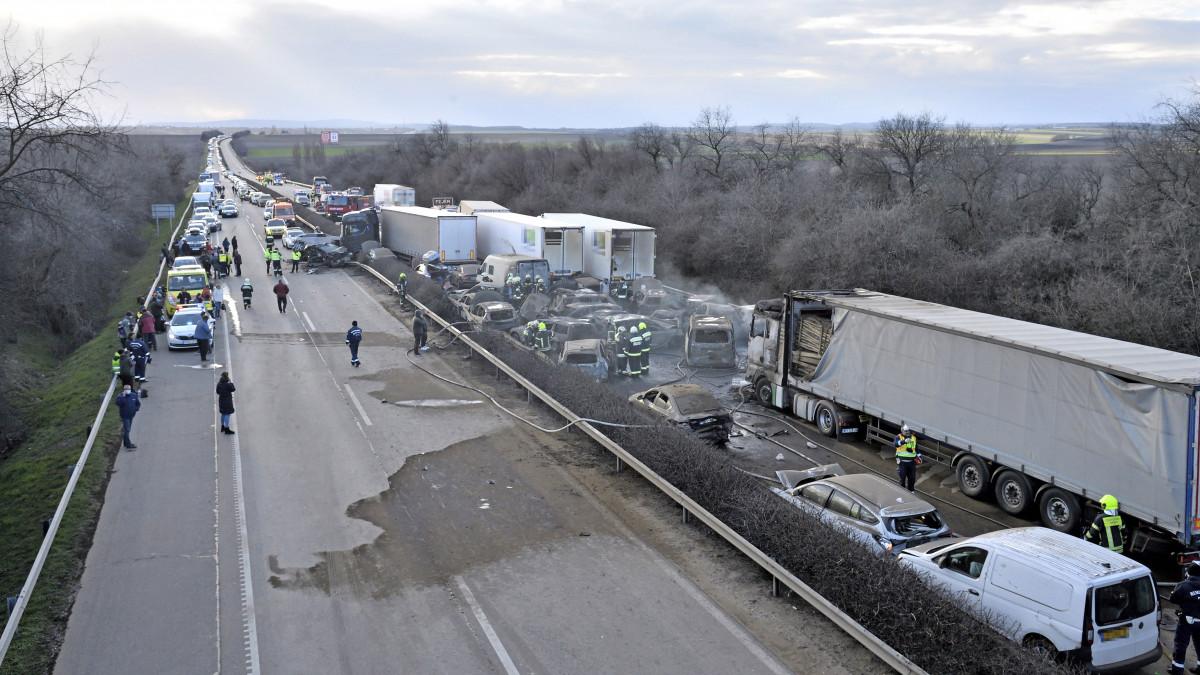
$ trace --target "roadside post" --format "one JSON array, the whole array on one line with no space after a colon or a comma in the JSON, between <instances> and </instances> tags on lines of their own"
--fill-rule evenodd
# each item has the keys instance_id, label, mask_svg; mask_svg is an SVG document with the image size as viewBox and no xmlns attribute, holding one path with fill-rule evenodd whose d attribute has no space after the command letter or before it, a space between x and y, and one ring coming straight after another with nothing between
<instances>
[{"instance_id":1,"label":"roadside post","mask_svg":"<svg viewBox=\"0 0 1200 675\"><path fill-rule=\"evenodd\" d=\"M155 219L156 223L156 236L160 236L160 232L159 219L164 218L169 220L174 218L175 214L175 204L153 204L151 207L151 217Z\"/></svg>"}]
</instances>

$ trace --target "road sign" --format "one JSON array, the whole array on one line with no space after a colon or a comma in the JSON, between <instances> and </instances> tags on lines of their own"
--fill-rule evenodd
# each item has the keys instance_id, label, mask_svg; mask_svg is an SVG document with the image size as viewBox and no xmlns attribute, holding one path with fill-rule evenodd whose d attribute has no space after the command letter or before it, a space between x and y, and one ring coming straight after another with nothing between
<instances>
[{"instance_id":1,"label":"road sign","mask_svg":"<svg viewBox=\"0 0 1200 675\"><path fill-rule=\"evenodd\" d=\"M321 134L321 140L322 144L339 144L339 132L335 131L323 131Z\"/></svg>"},{"instance_id":2,"label":"road sign","mask_svg":"<svg viewBox=\"0 0 1200 675\"><path fill-rule=\"evenodd\" d=\"M453 198L433 198L432 203L433 208L444 207L453 206L454 202Z\"/></svg>"},{"instance_id":3,"label":"road sign","mask_svg":"<svg viewBox=\"0 0 1200 675\"><path fill-rule=\"evenodd\" d=\"M174 218L175 214L175 204L153 204L151 207L151 218Z\"/></svg>"}]
</instances>

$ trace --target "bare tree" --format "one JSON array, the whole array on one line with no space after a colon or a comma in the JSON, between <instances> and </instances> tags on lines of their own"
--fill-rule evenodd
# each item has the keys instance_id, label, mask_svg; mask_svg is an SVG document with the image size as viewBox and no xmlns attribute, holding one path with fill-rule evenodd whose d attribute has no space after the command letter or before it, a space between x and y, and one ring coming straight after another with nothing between
<instances>
[{"instance_id":1,"label":"bare tree","mask_svg":"<svg viewBox=\"0 0 1200 675\"><path fill-rule=\"evenodd\" d=\"M594 168L595 162L603 155L605 148L603 139L595 140L585 135L579 137L576 143L575 150L588 169Z\"/></svg>"},{"instance_id":2,"label":"bare tree","mask_svg":"<svg viewBox=\"0 0 1200 675\"><path fill-rule=\"evenodd\" d=\"M947 180L938 182L942 192L948 199L948 210L964 213L971 229L977 232L984 230L990 209L995 207L999 190L1017 169L1021 159L1016 153L1017 139L1012 133L1002 129L976 129L960 123L947 136L942 165Z\"/></svg>"},{"instance_id":3,"label":"bare tree","mask_svg":"<svg viewBox=\"0 0 1200 675\"><path fill-rule=\"evenodd\" d=\"M671 150L667 155L668 166L673 166L673 160L677 160L681 169L690 159L696 155L697 148L696 144L688 133L672 132L670 136L669 142Z\"/></svg>"},{"instance_id":4,"label":"bare tree","mask_svg":"<svg viewBox=\"0 0 1200 675\"><path fill-rule=\"evenodd\" d=\"M824 155L840 169L845 169L853 156L861 153L863 146L862 138L857 135L848 135L839 127L831 133L822 135L814 142L814 149L819 153Z\"/></svg>"},{"instance_id":5,"label":"bare tree","mask_svg":"<svg viewBox=\"0 0 1200 675\"><path fill-rule=\"evenodd\" d=\"M1200 84L1193 87L1193 99L1182 101L1169 99L1158 105L1163 114L1156 120L1134 125L1113 125L1110 134L1110 145L1114 155L1114 174L1121 188L1119 198L1127 213L1135 214L1148 210L1186 214L1186 219L1193 224L1200 222L1197 208L1200 204Z\"/></svg>"},{"instance_id":6,"label":"bare tree","mask_svg":"<svg viewBox=\"0 0 1200 675\"><path fill-rule=\"evenodd\" d=\"M69 56L51 60L39 38L31 48L23 50L18 41L16 27L10 22L0 37L0 107L6 140L0 148L0 206L37 210L48 215L55 211L54 199L44 198L55 185L73 184L97 196L101 192L100 180L87 169L91 162L115 148L124 148L124 137L119 135L116 123L107 121L97 108L95 99L108 92L108 85L96 72L92 55L77 61Z\"/></svg>"},{"instance_id":7,"label":"bare tree","mask_svg":"<svg viewBox=\"0 0 1200 675\"><path fill-rule=\"evenodd\" d=\"M942 152L948 140L943 118L934 116L927 111L915 117L899 114L892 118L880 120L873 135L874 143L887 163L889 171L901 178L911 196L924 188L931 160Z\"/></svg>"},{"instance_id":8,"label":"bare tree","mask_svg":"<svg viewBox=\"0 0 1200 675\"><path fill-rule=\"evenodd\" d=\"M716 108L707 107L703 108L687 132L687 136L702 152L698 155L702 170L710 176L720 179L726 166L726 159L734 150L736 126L729 108L724 106Z\"/></svg>"},{"instance_id":9,"label":"bare tree","mask_svg":"<svg viewBox=\"0 0 1200 675\"><path fill-rule=\"evenodd\" d=\"M666 159L670 165L672 147L667 132L661 127L655 124L647 122L634 129L631 134L631 139L635 149L644 153L649 156L656 171L660 170L661 160Z\"/></svg>"}]
</instances>

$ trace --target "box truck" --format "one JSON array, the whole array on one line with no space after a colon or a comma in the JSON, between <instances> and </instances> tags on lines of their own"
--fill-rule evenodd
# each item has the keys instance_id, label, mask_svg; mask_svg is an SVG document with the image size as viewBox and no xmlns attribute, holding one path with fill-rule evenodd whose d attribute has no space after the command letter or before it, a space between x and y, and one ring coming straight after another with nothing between
<instances>
[{"instance_id":1,"label":"box truck","mask_svg":"<svg viewBox=\"0 0 1200 675\"><path fill-rule=\"evenodd\" d=\"M549 219L504 212L477 212L480 256L498 254L518 254L544 259L548 262L552 279L567 278L584 272L584 239L583 226Z\"/></svg>"},{"instance_id":2,"label":"box truck","mask_svg":"<svg viewBox=\"0 0 1200 675\"><path fill-rule=\"evenodd\" d=\"M459 211L467 215L483 213L508 213L509 209L493 201L464 200L459 203Z\"/></svg>"},{"instance_id":3,"label":"box truck","mask_svg":"<svg viewBox=\"0 0 1200 675\"><path fill-rule=\"evenodd\" d=\"M373 189L374 203L379 206L415 206L415 192L414 188L396 184L376 184Z\"/></svg>"},{"instance_id":4,"label":"box truck","mask_svg":"<svg viewBox=\"0 0 1200 675\"><path fill-rule=\"evenodd\" d=\"M891 446L896 429L905 423L917 433L926 471L939 464L953 471L962 492L973 499L995 496L1001 509L1014 516L1036 511L1045 526L1077 535L1090 508L1106 493L1116 496L1130 529L1130 551L1174 552L1200 544L1197 431L1200 414L1200 357L860 289L841 291L791 291L782 298L757 302L751 323L746 376L758 400L814 423L820 432L833 437L858 436Z\"/></svg>"},{"instance_id":5,"label":"box truck","mask_svg":"<svg viewBox=\"0 0 1200 675\"><path fill-rule=\"evenodd\" d=\"M655 277L655 228L579 213L548 213L541 215L544 219L583 227L584 249L584 273L598 279L631 280L640 277Z\"/></svg>"},{"instance_id":6,"label":"box truck","mask_svg":"<svg viewBox=\"0 0 1200 675\"><path fill-rule=\"evenodd\" d=\"M380 243L410 263L421 258L426 252L434 251L445 265L452 265L477 262L476 216L421 207L411 206L407 207L381 207L378 212Z\"/></svg>"}]
</instances>

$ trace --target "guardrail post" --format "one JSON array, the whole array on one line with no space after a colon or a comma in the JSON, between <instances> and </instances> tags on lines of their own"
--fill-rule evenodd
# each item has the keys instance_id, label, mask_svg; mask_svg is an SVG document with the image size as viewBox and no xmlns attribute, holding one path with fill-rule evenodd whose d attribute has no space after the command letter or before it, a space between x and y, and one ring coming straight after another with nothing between
<instances>
[{"instance_id":1,"label":"guardrail post","mask_svg":"<svg viewBox=\"0 0 1200 675\"><path fill-rule=\"evenodd\" d=\"M526 389L525 391L526 395L526 402L528 403L532 403L532 393L530 390Z\"/></svg>"},{"instance_id":2,"label":"guardrail post","mask_svg":"<svg viewBox=\"0 0 1200 675\"><path fill-rule=\"evenodd\" d=\"M681 507L682 509L682 519L684 524L690 523L691 515L689 510L685 507Z\"/></svg>"},{"instance_id":3,"label":"guardrail post","mask_svg":"<svg viewBox=\"0 0 1200 675\"><path fill-rule=\"evenodd\" d=\"M6 622L9 616L11 617L17 602L19 598L15 597L6 597L6 606L7 610L6 617ZM19 633L19 629L14 632L14 636Z\"/></svg>"},{"instance_id":4,"label":"guardrail post","mask_svg":"<svg viewBox=\"0 0 1200 675\"><path fill-rule=\"evenodd\" d=\"M778 577L772 575L772 597L780 597L780 583Z\"/></svg>"},{"instance_id":5,"label":"guardrail post","mask_svg":"<svg viewBox=\"0 0 1200 675\"><path fill-rule=\"evenodd\" d=\"M619 473L624 469L625 464L623 460L618 456L616 459L616 472Z\"/></svg>"},{"instance_id":6,"label":"guardrail post","mask_svg":"<svg viewBox=\"0 0 1200 675\"><path fill-rule=\"evenodd\" d=\"M68 478L72 475L76 467L76 465L75 464L71 464L67 466L68 476Z\"/></svg>"}]
</instances>

